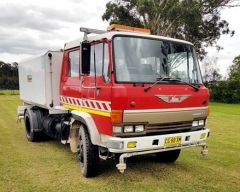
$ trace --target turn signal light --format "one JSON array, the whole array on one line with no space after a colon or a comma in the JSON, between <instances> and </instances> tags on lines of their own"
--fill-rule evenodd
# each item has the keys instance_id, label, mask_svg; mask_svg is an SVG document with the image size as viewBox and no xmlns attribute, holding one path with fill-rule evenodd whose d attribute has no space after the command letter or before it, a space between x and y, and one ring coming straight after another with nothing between
<instances>
[{"instance_id":1,"label":"turn signal light","mask_svg":"<svg viewBox=\"0 0 240 192\"><path fill-rule=\"evenodd\" d=\"M127 143L127 148L136 148L136 146L137 142L135 141L131 141Z\"/></svg>"},{"instance_id":2,"label":"turn signal light","mask_svg":"<svg viewBox=\"0 0 240 192\"><path fill-rule=\"evenodd\" d=\"M113 124L121 124L123 120L123 111L121 110L112 110L111 115L111 119Z\"/></svg>"},{"instance_id":3,"label":"turn signal light","mask_svg":"<svg viewBox=\"0 0 240 192\"><path fill-rule=\"evenodd\" d=\"M206 137L206 133L201 133L200 138L200 139L204 139Z\"/></svg>"}]
</instances>

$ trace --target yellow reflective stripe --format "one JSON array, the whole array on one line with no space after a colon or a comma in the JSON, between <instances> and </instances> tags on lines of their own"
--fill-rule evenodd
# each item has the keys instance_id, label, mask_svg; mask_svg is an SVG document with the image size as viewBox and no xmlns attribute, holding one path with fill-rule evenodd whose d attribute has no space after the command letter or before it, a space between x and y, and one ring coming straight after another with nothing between
<instances>
[{"instance_id":1,"label":"yellow reflective stripe","mask_svg":"<svg viewBox=\"0 0 240 192\"><path fill-rule=\"evenodd\" d=\"M103 116L107 117L111 117L111 113L107 112L100 111L92 109L83 108L79 107L66 104L63 104L64 107L69 109L76 110L89 113L92 114Z\"/></svg>"}]
</instances>

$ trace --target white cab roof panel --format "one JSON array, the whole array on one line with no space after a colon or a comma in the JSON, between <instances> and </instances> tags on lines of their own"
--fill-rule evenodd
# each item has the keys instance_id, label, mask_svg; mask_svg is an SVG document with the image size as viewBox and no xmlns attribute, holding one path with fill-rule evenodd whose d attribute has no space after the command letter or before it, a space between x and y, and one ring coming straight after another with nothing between
<instances>
[{"instance_id":1,"label":"white cab roof panel","mask_svg":"<svg viewBox=\"0 0 240 192\"><path fill-rule=\"evenodd\" d=\"M165 40L176 42L183 43L191 45L193 45L193 44L187 41L166 37L154 35L151 35L143 33L132 32L114 31L109 31L111 32L106 32L106 33L93 36L92 35L88 35L88 40L90 41L99 40L105 38L110 39L115 35L123 35L130 36L143 37L156 39ZM64 49L69 49L80 46L80 44L83 40L83 38L79 38L79 39L74 40L67 43L65 45Z\"/></svg>"}]
</instances>

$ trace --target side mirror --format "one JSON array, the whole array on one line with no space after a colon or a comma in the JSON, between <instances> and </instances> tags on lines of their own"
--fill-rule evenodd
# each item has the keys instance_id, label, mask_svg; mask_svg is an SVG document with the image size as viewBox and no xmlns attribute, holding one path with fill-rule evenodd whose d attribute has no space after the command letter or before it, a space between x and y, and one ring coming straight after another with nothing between
<instances>
[{"instance_id":1,"label":"side mirror","mask_svg":"<svg viewBox=\"0 0 240 192\"><path fill-rule=\"evenodd\" d=\"M81 74L84 74L89 75L90 73L90 63L91 49L91 45L89 43L83 42L81 45Z\"/></svg>"}]
</instances>

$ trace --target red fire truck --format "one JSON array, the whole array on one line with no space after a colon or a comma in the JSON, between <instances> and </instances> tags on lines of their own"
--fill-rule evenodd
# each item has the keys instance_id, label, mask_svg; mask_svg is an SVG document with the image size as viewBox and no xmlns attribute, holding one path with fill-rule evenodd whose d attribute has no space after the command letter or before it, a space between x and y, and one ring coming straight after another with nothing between
<instances>
[{"instance_id":1,"label":"red fire truck","mask_svg":"<svg viewBox=\"0 0 240 192\"><path fill-rule=\"evenodd\" d=\"M209 129L205 128L206 121L208 114L209 93L207 88L203 85L197 55L192 44L186 41L159 36L151 35L149 30L145 29L119 25L111 25L106 31L84 28L79 28L84 34L83 38L65 44L64 50L56 51L49 51L43 55L20 62L19 67L20 96L23 101L23 105L18 107L18 119L24 119L26 136L30 142L40 141L45 134L66 144L70 144L71 151L78 154L82 174L86 177L96 176L99 159L115 158L118 162L116 166L123 173L126 168L126 161L128 157L147 154L155 154L158 161L168 163L176 161L182 149L192 147L201 146L203 156L208 153L206 142L209 135Z\"/></svg>"}]
</instances>

